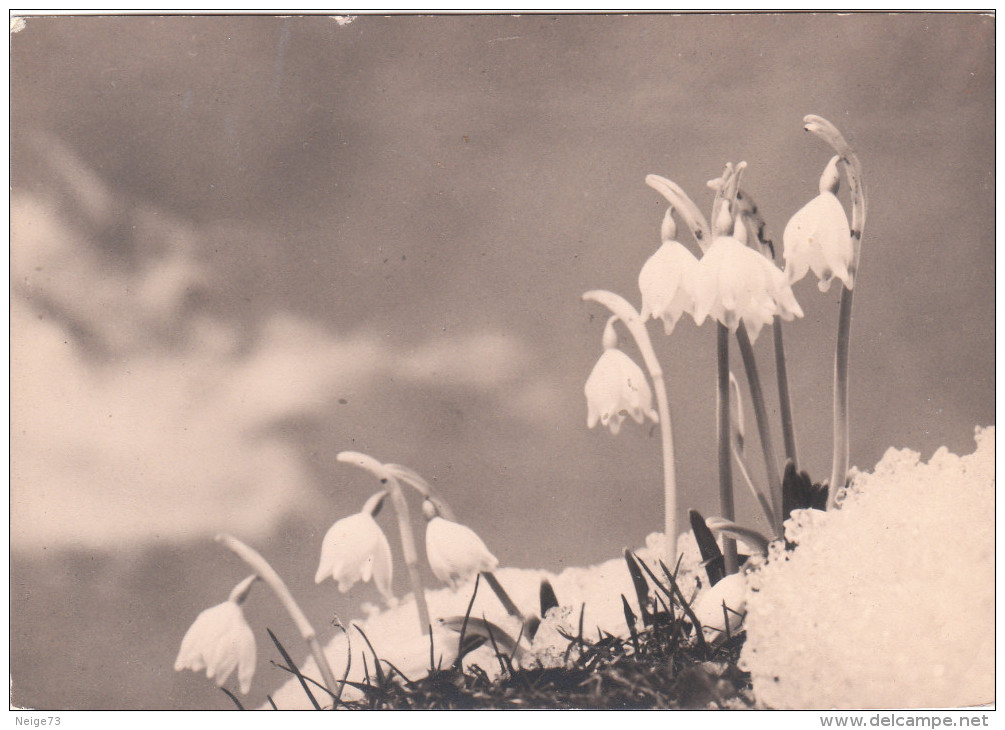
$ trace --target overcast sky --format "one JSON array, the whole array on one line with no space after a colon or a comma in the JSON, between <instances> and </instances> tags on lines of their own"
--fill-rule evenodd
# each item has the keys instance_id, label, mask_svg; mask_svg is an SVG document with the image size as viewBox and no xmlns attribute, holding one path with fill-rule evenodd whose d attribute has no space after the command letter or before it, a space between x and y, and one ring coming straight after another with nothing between
<instances>
[{"instance_id":1,"label":"overcast sky","mask_svg":"<svg viewBox=\"0 0 1005 730\"><path fill-rule=\"evenodd\" d=\"M663 527L658 431L628 423L619 435L587 430L583 384L599 354L605 311L579 301L587 289L608 288L638 304L637 271L657 246L665 202L643 182L649 172L674 179L706 210L712 199L705 185L729 161L748 161L744 181L779 244L785 223L813 194L831 151L800 127L808 112L827 117L842 129L862 158L870 205L856 294L851 363L851 463L870 469L890 446L970 452L974 427L994 422L994 23L983 15L793 15L372 17L32 18L11 39L12 99L12 549L26 558L54 548L113 550L200 543L221 530L264 541L291 515L308 521L319 537L333 520L359 508L375 485L334 457L347 448L408 465L436 484L462 520L479 531L504 564L552 569L606 559ZM715 512L714 329L684 321L669 339L650 327L665 368L677 432L682 508ZM830 389L838 289L822 295L808 279L794 290L807 316L785 328L803 465L819 481L830 471ZM756 342L771 405L775 404L770 334ZM741 516L758 525L751 501L740 491Z\"/></svg>"}]
</instances>

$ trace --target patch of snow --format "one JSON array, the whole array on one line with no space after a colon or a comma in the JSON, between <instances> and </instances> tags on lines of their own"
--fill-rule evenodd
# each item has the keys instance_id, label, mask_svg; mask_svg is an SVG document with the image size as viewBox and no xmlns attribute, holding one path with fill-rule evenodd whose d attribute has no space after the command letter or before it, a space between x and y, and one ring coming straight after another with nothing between
<instances>
[{"instance_id":1,"label":"patch of snow","mask_svg":"<svg viewBox=\"0 0 1005 730\"><path fill-rule=\"evenodd\" d=\"M754 693L760 705L780 709L951 707L984 703L995 699L995 534L995 430L977 429L975 454L959 457L941 447L926 465L915 451L889 449L872 474L857 474L840 510L826 512L802 511L786 524L787 537L799 545L792 553L777 549L766 564L750 576L746 621L747 637L740 665L752 674Z\"/></svg>"}]
</instances>

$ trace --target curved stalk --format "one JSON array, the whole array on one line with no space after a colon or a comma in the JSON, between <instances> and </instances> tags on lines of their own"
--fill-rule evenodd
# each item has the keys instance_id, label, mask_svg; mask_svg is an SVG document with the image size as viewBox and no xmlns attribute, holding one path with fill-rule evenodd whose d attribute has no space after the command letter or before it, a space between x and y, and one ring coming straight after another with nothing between
<instances>
[{"instance_id":1,"label":"curved stalk","mask_svg":"<svg viewBox=\"0 0 1005 730\"><path fill-rule=\"evenodd\" d=\"M256 574L273 591L296 625L302 637L308 645L321 673L324 684L333 697L341 696L341 688L338 684L317 639L316 632L279 575L259 553L236 538L228 534L218 534L214 540L233 552L244 561Z\"/></svg>"},{"instance_id":2,"label":"curved stalk","mask_svg":"<svg viewBox=\"0 0 1005 730\"><path fill-rule=\"evenodd\" d=\"M744 542L749 547L766 556L769 548L769 542L764 536L754 530L742 526L732 521L717 517L711 517L706 520L706 525L714 532L718 532L724 535L729 535Z\"/></svg>"},{"instance_id":3,"label":"curved stalk","mask_svg":"<svg viewBox=\"0 0 1005 730\"><path fill-rule=\"evenodd\" d=\"M733 498L731 460L731 444L729 362L729 329L721 323L717 323L717 439L720 506L723 517L731 521L735 518ZM727 575L736 573L738 569L738 560L735 541L731 538L723 537L723 550L725 570Z\"/></svg>"},{"instance_id":4,"label":"curved stalk","mask_svg":"<svg viewBox=\"0 0 1005 730\"><path fill-rule=\"evenodd\" d=\"M344 451L337 455L338 461L353 464L369 471L388 489L397 517L405 562L419 615L420 631L427 634L431 631L429 613L425 598L424 588L418 566L418 555L407 504L399 482L392 470L374 458L360 452Z\"/></svg>"},{"instance_id":5,"label":"curved stalk","mask_svg":"<svg viewBox=\"0 0 1005 730\"><path fill-rule=\"evenodd\" d=\"M397 479L413 487L426 499L433 503L440 515L450 521L457 521L454 512L445 501L433 489L429 483L416 472L402 465L389 463L384 465Z\"/></svg>"},{"instance_id":6,"label":"curved stalk","mask_svg":"<svg viewBox=\"0 0 1005 730\"><path fill-rule=\"evenodd\" d=\"M658 175L651 174L646 177L646 183L663 196L680 215L691 231L693 236L703 252L712 244L712 233L708 223L698 207L682 188L675 183Z\"/></svg>"},{"instance_id":7,"label":"curved stalk","mask_svg":"<svg viewBox=\"0 0 1005 730\"><path fill-rule=\"evenodd\" d=\"M827 506L829 510L835 508L838 491L844 488L847 477L849 460L848 391L848 363L849 359L853 290L843 285L840 308L834 371L834 437L833 460ZM854 260L849 272L854 279L857 275L860 262L861 245L867 210L867 200L860 161L854 151L837 128L827 120L815 115L808 115L803 120L805 129L815 134L832 147L839 156L839 161L849 185L852 208L851 233L854 250Z\"/></svg>"},{"instance_id":8,"label":"curved stalk","mask_svg":"<svg viewBox=\"0 0 1005 730\"><path fill-rule=\"evenodd\" d=\"M605 290L591 290L582 295L583 301L594 301L607 307L616 317L622 321L635 340L652 380L659 418L662 447L665 507L665 555L668 565L676 563L676 544L678 535L676 523L677 497L674 442L670 407L661 367L654 350L646 327L638 312L623 297Z\"/></svg>"}]
</instances>

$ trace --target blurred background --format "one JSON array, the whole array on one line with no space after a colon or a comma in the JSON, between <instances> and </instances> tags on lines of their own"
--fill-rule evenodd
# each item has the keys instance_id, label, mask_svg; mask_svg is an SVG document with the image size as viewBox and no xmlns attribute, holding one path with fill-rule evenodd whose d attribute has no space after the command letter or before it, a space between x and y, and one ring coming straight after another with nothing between
<instances>
[{"instance_id":1,"label":"blurred background","mask_svg":"<svg viewBox=\"0 0 1005 730\"><path fill-rule=\"evenodd\" d=\"M994 422L994 20L977 14L280 17L31 17L11 38L11 702L40 709L227 709L232 703L203 676L171 670L181 637L198 612L223 600L248 569L211 540L216 531L232 532L272 560L327 640L335 614L348 621L380 598L370 584L341 595L332 582L313 585L322 536L334 520L358 510L377 485L368 474L334 460L346 448L407 465L429 479L506 566L560 569L607 560L663 528L659 430L629 422L618 436L587 428L583 385L599 355L605 312L579 301L583 290L607 287L638 305L637 271L657 246L665 202L643 183L648 172L672 178L708 209L707 182L729 161L747 160L744 185L761 207L776 243L788 218L814 195L830 150L800 127L805 113L823 115L841 128L863 160L870 205L856 295L851 360L851 463L869 470L890 446L970 453L974 426ZM690 506L715 514L714 329L687 320L668 338L650 325L666 374L676 430L681 519ZM839 290L821 294L809 278L795 288L806 317L785 327L802 465L819 481L830 470L831 372ZM267 590L256 588L246 606L259 643L259 669L249 702L256 705L283 681L265 625L302 658L296 631ZM772 412L778 410L769 332L755 342ZM760 526L755 507L738 481L739 516ZM755 475L764 480L754 433L749 434ZM408 591L402 562L396 563L395 591ZM400 555L391 516L381 515L396 555Z\"/></svg>"}]
</instances>

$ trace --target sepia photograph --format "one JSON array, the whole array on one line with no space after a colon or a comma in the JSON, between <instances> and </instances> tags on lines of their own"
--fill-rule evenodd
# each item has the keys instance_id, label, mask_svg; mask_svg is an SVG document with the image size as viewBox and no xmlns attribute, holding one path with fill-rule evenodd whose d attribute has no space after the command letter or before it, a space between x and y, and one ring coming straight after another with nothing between
<instances>
[{"instance_id":1,"label":"sepia photograph","mask_svg":"<svg viewBox=\"0 0 1005 730\"><path fill-rule=\"evenodd\" d=\"M10 19L10 229L9 706L19 720L62 711L404 710L795 710L916 721L929 711L974 719L995 703L995 23L994 12L367 13L12 13Z\"/></svg>"}]
</instances>

